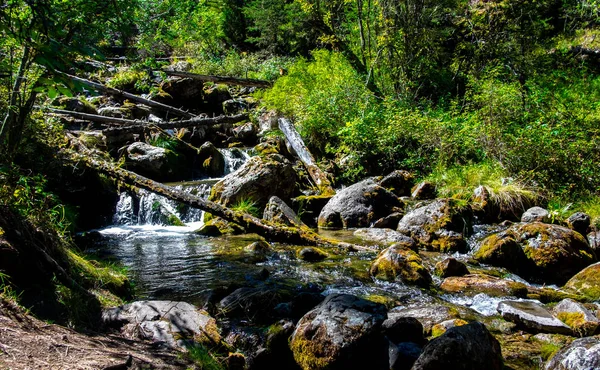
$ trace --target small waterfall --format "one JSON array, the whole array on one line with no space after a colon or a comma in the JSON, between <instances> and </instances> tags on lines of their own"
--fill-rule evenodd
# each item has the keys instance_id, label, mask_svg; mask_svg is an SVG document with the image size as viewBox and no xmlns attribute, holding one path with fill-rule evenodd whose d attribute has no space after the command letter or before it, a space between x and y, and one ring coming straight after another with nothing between
<instances>
[{"instance_id":1,"label":"small waterfall","mask_svg":"<svg viewBox=\"0 0 600 370\"><path fill-rule=\"evenodd\" d=\"M150 192L141 189L136 195L129 192L122 192L116 206L116 211L113 217L113 223L116 225L172 225L180 221L184 223L188 223L201 222L203 215L203 211L179 203ZM176 185L174 187L187 193L206 199L210 193L212 183L204 181L198 182L184 183Z\"/></svg>"},{"instance_id":2,"label":"small waterfall","mask_svg":"<svg viewBox=\"0 0 600 370\"><path fill-rule=\"evenodd\" d=\"M234 172L242 166L250 157L247 151L239 148L229 148L225 149L219 149L223 155L225 159L225 169L224 176Z\"/></svg>"}]
</instances>

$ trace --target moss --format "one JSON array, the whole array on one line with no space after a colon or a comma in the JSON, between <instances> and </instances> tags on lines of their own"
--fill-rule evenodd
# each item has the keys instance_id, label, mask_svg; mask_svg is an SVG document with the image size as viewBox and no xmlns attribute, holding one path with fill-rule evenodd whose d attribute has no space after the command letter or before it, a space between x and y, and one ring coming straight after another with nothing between
<instances>
[{"instance_id":1,"label":"moss","mask_svg":"<svg viewBox=\"0 0 600 370\"><path fill-rule=\"evenodd\" d=\"M295 337L290 344L290 346L295 360L303 370L312 370L325 369L333 359L324 352L324 349L317 345L314 341L310 341L303 338Z\"/></svg>"},{"instance_id":2,"label":"moss","mask_svg":"<svg viewBox=\"0 0 600 370\"><path fill-rule=\"evenodd\" d=\"M444 325L444 323L441 323L434 325L431 330L431 336L434 338L438 337L445 333L449 328ZM468 323L467 321L460 319L454 319L451 326L449 327L453 327L467 325Z\"/></svg>"},{"instance_id":3,"label":"moss","mask_svg":"<svg viewBox=\"0 0 600 370\"><path fill-rule=\"evenodd\" d=\"M388 308L392 308L396 305L396 301L392 298L380 295L372 294L371 294L364 297L365 299L375 303L379 303L382 304Z\"/></svg>"},{"instance_id":4,"label":"moss","mask_svg":"<svg viewBox=\"0 0 600 370\"><path fill-rule=\"evenodd\" d=\"M561 348L559 345L551 343L543 343L540 349L540 354L543 360L546 361L550 360Z\"/></svg>"},{"instance_id":5,"label":"moss","mask_svg":"<svg viewBox=\"0 0 600 370\"><path fill-rule=\"evenodd\" d=\"M185 225L176 215L172 214L170 214L167 219L167 224L171 226L185 226Z\"/></svg>"},{"instance_id":6,"label":"moss","mask_svg":"<svg viewBox=\"0 0 600 370\"><path fill-rule=\"evenodd\" d=\"M371 275L384 280L393 281L399 279L404 282L410 284L414 284L422 286L428 286L431 281L431 278L426 268L422 265L422 261L419 255L410 249L399 247L391 247L382 251L377 259L370 268Z\"/></svg>"}]
</instances>

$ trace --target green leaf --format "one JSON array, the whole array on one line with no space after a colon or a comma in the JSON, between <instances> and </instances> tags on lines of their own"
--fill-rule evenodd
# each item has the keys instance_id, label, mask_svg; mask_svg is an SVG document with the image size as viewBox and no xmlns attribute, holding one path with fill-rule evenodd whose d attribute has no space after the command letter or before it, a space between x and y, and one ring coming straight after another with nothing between
<instances>
[{"instance_id":1,"label":"green leaf","mask_svg":"<svg viewBox=\"0 0 600 370\"><path fill-rule=\"evenodd\" d=\"M51 99L55 99L58 94L58 93L57 89L53 86L49 86L48 89L48 97Z\"/></svg>"},{"instance_id":2,"label":"green leaf","mask_svg":"<svg viewBox=\"0 0 600 370\"><path fill-rule=\"evenodd\" d=\"M58 91L62 94L68 97L73 97L73 94L71 90L64 86L57 86Z\"/></svg>"}]
</instances>

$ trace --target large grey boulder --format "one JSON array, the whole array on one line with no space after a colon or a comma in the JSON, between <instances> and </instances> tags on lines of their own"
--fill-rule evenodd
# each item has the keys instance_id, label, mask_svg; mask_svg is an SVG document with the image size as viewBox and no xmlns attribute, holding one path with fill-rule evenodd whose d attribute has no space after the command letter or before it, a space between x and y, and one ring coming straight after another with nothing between
<instances>
[{"instance_id":1,"label":"large grey boulder","mask_svg":"<svg viewBox=\"0 0 600 370\"><path fill-rule=\"evenodd\" d=\"M344 228L367 227L373 222L394 212L404 207L403 202L394 194L379 185L372 179L367 179L341 190L325 205L320 214L318 220L318 226L324 228Z\"/></svg>"},{"instance_id":2,"label":"large grey boulder","mask_svg":"<svg viewBox=\"0 0 600 370\"><path fill-rule=\"evenodd\" d=\"M290 162L282 156L277 154L272 154L264 156L258 156L250 158L243 166L236 171L228 175L214 185L208 200L214 201L226 206L231 206L242 201L252 201L256 203L258 207L262 209L271 197L275 195L284 200L288 200L293 193L296 177L295 173Z\"/></svg>"},{"instance_id":3,"label":"large grey boulder","mask_svg":"<svg viewBox=\"0 0 600 370\"><path fill-rule=\"evenodd\" d=\"M413 366L411 370L439 370L443 369L464 370L501 370L503 367L503 359L499 342L493 337L482 323L476 322L466 325L453 327L447 330L443 335L433 340L424 348L422 353Z\"/></svg>"},{"instance_id":4,"label":"large grey boulder","mask_svg":"<svg viewBox=\"0 0 600 370\"><path fill-rule=\"evenodd\" d=\"M497 309L504 319L512 322L528 330L535 332L540 332L561 334L572 335L572 330L560 320L555 317L544 307L536 303L528 301L504 301L499 303Z\"/></svg>"},{"instance_id":5,"label":"large grey boulder","mask_svg":"<svg viewBox=\"0 0 600 370\"><path fill-rule=\"evenodd\" d=\"M307 370L367 369L380 370L388 369L388 345L380 329L382 324L386 318L386 310L383 305L371 302L352 295L342 294L335 294L327 297L323 302L303 316L297 325L290 342L290 347L296 361L302 369Z\"/></svg>"},{"instance_id":6,"label":"large grey boulder","mask_svg":"<svg viewBox=\"0 0 600 370\"><path fill-rule=\"evenodd\" d=\"M215 320L207 313L186 302L166 301L139 301L106 310L102 313L102 319L106 325L120 327L122 332L131 339L140 338L163 344L171 348L185 347L194 343L200 343L206 345L215 345L220 343L221 339Z\"/></svg>"},{"instance_id":7,"label":"large grey boulder","mask_svg":"<svg viewBox=\"0 0 600 370\"><path fill-rule=\"evenodd\" d=\"M600 324L600 322L596 315L582 304L571 299L564 299L552 308L553 315L572 328L574 333L579 336L591 336L596 332Z\"/></svg>"},{"instance_id":8,"label":"large grey boulder","mask_svg":"<svg viewBox=\"0 0 600 370\"><path fill-rule=\"evenodd\" d=\"M588 338L582 338L574 341L570 344L559 350L545 366L545 370L591 370L600 368L600 338L594 337L590 337Z\"/></svg>"},{"instance_id":9,"label":"large grey boulder","mask_svg":"<svg viewBox=\"0 0 600 370\"><path fill-rule=\"evenodd\" d=\"M153 146L149 144L141 142L135 142L127 147L126 162L127 167L144 176L146 176L158 181L176 180L180 178L185 171L185 169L175 153L168 149Z\"/></svg>"},{"instance_id":10,"label":"large grey boulder","mask_svg":"<svg viewBox=\"0 0 600 370\"><path fill-rule=\"evenodd\" d=\"M465 252L468 247L463 235L470 235L472 231L472 220L473 216L471 208L458 204L454 199L439 199L417 208L407 213L400 221L397 230L415 239L419 245L425 248L446 252Z\"/></svg>"}]
</instances>

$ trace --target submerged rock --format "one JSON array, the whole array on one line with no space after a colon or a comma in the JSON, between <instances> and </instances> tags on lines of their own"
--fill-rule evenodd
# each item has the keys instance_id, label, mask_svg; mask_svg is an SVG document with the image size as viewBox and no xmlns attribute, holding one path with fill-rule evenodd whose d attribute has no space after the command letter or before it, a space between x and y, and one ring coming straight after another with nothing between
<instances>
[{"instance_id":1,"label":"submerged rock","mask_svg":"<svg viewBox=\"0 0 600 370\"><path fill-rule=\"evenodd\" d=\"M397 243L382 251L370 267L370 274L375 277L385 280L393 281L398 280L408 284L413 284L425 287L429 286L432 280L419 255L404 243Z\"/></svg>"},{"instance_id":2,"label":"submerged rock","mask_svg":"<svg viewBox=\"0 0 600 370\"><path fill-rule=\"evenodd\" d=\"M552 314L560 320L570 327L577 336L589 336L594 334L597 330L600 324L600 322L596 316L582 304L571 299L564 299L552 308Z\"/></svg>"},{"instance_id":3,"label":"submerged rock","mask_svg":"<svg viewBox=\"0 0 600 370\"><path fill-rule=\"evenodd\" d=\"M379 185L372 179L367 179L341 190L325 205L320 214L318 220L318 226L324 228L342 228L369 227L371 223L396 211L402 209L404 205L400 199L395 195Z\"/></svg>"},{"instance_id":4,"label":"submerged rock","mask_svg":"<svg viewBox=\"0 0 600 370\"><path fill-rule=\"evenodd\" d=\"M162 343L172 348L183 347L194 343L199 343L210 346L218 345L221 340L215 319L203 310L198 309L189 303L172 301L138 301L118 307L105 310L102 315L103 322L110 326L122 327L121 331L130 337L138 337L150 340L156 343Z\"/></svg>"},{"instance_id":5,"label":"submerged rock","mask_svg":"<svg viewBox=\"0 0 600 370\"><path fill-rule=\"evenodd\" d=\"M564 334L568 335L572 334L572 330L566 325L554 316L544 307L536 303L528 301L503 301L498 304L497 310L505 320L513 322L527 330L537 332Z\"/></svg>"},{"instance_id":6,"label":"submerged rock","mask_svg":"<svg viewBox=\"0 0 600 370\"><path fill-rule=\"evenodd\" d=\"M400 221L397 230L402 233L411 236L422 247L443 252L466 252L467 244L462 234L470 235L472 231L472 211L470 207L460 205L454 199L438 199L424 206L415 209L407 213Z\"/></svg>"},{"instance_id":7,"label":"submerged rock","mask_svg":"<svg viewBox=\"0 0 600 370\"><path fill-rule=\"evenodd\" d=\"M461 293L469 296L473 296L480 293L484 293L490 296L497 297L511 296L522 297L526 297L528 291L526 285L521 283L510 280L493 277L493 276L477 274L471 274L459 277L449 277L444 280L440 286L441 289L450 293Z\"/></svg>"},{"instance_id":8,"label":"submerged rock","mask_svg":"<svg viewBox=\"0 0 600 370\"><path fill-rule=\"evenodd\" d=\"M319 305L302 317L298 323L290 341L290 347L297 362L303 370L312 370L327 369L331 370L354 369L364 369L381 370L388 369L388 345L380 330L380 326L386 318L386 310L383 305L371 302L352 295L342 294L335 294L329 296Z\"/></svg>"},{"instance_id":9,"label":"submerged rock","mask_svg":"<svg viewBox=\"0 0 600 370\"><path fill-rule=\"evenodd\" d=\"M589 338L582 338L574 341L570 344L564 347L557 352L545 366L545 370L585 370L600 369L600 338L594 337Z\"/></svg>"},{"instance_id":10,"label":"submerged rock","mask_svg":"<svg viewBox=\"0 0 600 370\"><path fill-rule=\"evenodd\" d=\"M566 283L564 287L566 290L575 292L583 295L590 300L600 300L600 262L589 266L579 272Z\"/></svg>"},{"instance_id":11,"label":"submerged rock","mask_svg":"<svg viewBox=\"0 0 600 370\"><path fill-rule=\"evenodd\" d=\"M451 328L441 336L431 341L424 349L422 353L412 368L414 370L436 370L443 369L466 370L501 370L503 367L503 359L499 342L493 337L482 323L475 322L470 324Z\"/></svg>"}]
</instances>

